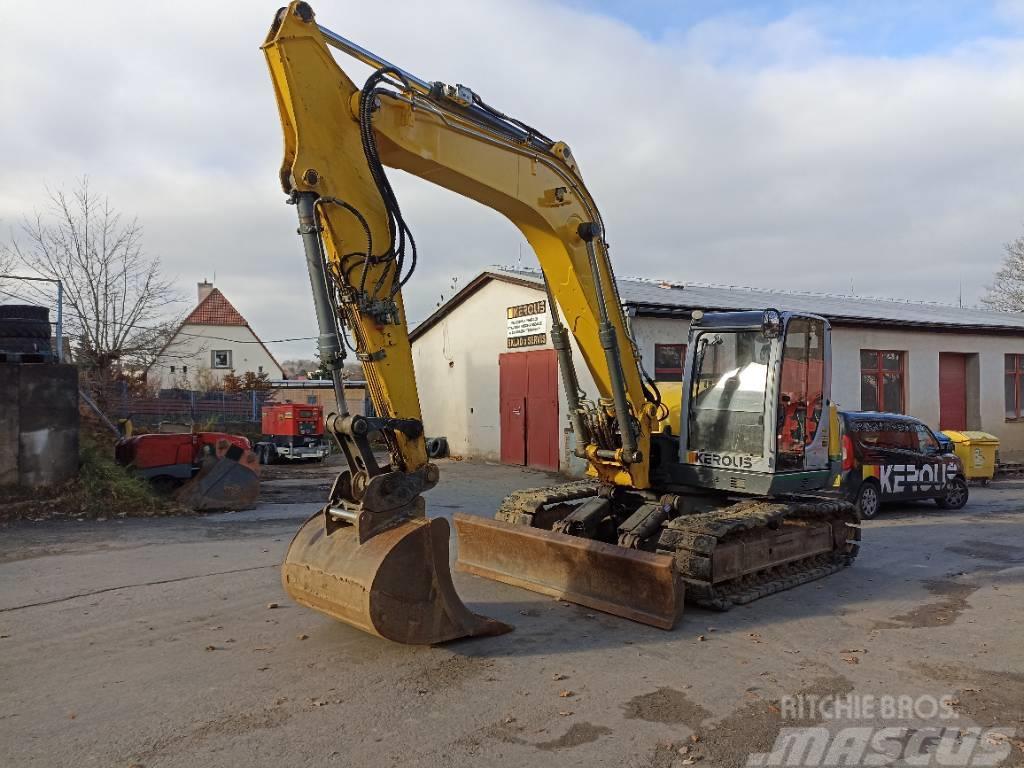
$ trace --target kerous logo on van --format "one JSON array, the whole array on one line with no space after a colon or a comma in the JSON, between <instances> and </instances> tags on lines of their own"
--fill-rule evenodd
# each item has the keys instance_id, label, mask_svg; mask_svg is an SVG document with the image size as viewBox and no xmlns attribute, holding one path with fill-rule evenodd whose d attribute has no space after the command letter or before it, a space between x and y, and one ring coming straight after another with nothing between
<instances>
[{"instance_id":1,"label":"kerous logo on van","mask_svg":"<svg viewBox=\"0 0 1024 768\"><path fill-rule=\"evenodd\" d=\"M878 479L883 493L890 494L899 494L909 492L923 493L932 490L942 490L946 488L948 481L957 475L958 466L955 462L950 464L898 465L863 465L862 470L862 479L873 477Z\"/></svg>"},{"instance_id":2,"label":"kerous logo on van","mask_svg":"<svg viewBox=\"0 0 1024 768\"><path fill-rule=\"evenodd\" d=\"M725 454L706 451L687 451L687 462L693 464L699 464L710 467L738 469L752 469L754 460L752 456L739 454Z\"/></svg>"}]
</instances>

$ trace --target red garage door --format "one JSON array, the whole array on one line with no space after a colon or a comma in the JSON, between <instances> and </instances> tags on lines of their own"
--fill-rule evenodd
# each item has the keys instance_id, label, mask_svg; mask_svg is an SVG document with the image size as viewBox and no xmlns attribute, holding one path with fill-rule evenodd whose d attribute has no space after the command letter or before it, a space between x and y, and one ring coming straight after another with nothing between
<instances>
[{"instance_id":1,"label":"red garage door","mask_svg":"<svg viewBox=\"0 0 1024 768\"><path fill-rule=\"evenodd\" d=\"M962 431L966 429L966 355L955 353L939 353L939 374L940 430Z\"/></svg>"},{"instance_id":2,"label":"red garage door","mask_svg":"<svg viewBox=\"0 0 1024 768\"><path fill-rule=\"evenodd\" d=\"M552 470L558 470L558 419L557 360L554 350L536 350L499 355L500 377L500 441L502 462Z\"/></svg>"}]
</instances>

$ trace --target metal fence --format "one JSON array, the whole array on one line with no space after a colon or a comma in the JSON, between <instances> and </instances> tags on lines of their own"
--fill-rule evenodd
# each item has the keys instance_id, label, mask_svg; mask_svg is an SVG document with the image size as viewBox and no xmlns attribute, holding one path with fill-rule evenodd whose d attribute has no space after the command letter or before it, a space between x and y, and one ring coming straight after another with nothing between
<instances>
[{"instance_id":1,"label":"metal fence","mask_svg":"<svg viewBox=\"0 0 1024 768\"><path fill-rule=\"evenodd\" d=\"M271 398L273 393L268 391L254 391L231 394L223 392L202 392L177 389L161 390L157 396L140 396L130 393L126 387L114 387L104 392L103 407L108 414L119 419L130 417L135 424L141 426L154 426L164 421L194 424L213 425L229 423L260 423L263 404Z\"/></svg>"}]
</instances>

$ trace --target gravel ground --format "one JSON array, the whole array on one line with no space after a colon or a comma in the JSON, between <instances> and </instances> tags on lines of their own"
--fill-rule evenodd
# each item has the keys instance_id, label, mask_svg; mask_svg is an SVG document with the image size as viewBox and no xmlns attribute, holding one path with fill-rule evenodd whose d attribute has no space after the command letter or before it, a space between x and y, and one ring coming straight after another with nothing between
<instances>
[{"instance_id":1,"label":"gravel ground","mask_svg":"<svg viewBox=\"0 0 1024 768\"><path fill-rule=\"evenodd\" d=\"M270 468L261 507L251 512L199 517L12 524L0 530L0 752L5 766L475 766L486 760L502 765L744 766L750 754L771 749L781 726L842 725L815 717L793 720L779 701L785 696L952 696L955 717L942 725L1016 728L1016 739L1024 735L1024 481L972 489L972 502L959 513L941 512L930 503L891 509L865 527L862 555L853 569L722 615L689 607L674 631L665 632L457 573L455 584L471 608L517 626L508 635L420 649L387 643L288 602L277 569L293 532L327 493L331 467ZM441 484L427 495L430 515L448 515L459 509L489 517L507 491L553 481L543 473L482 463L444 461ZM1021 752L1010 739L1005 765L1023 764ZM910 719L894 723L920 729L933 721ZM877 718L856 721L856 725L882 725Z\"/></svg>"}]
</instances>

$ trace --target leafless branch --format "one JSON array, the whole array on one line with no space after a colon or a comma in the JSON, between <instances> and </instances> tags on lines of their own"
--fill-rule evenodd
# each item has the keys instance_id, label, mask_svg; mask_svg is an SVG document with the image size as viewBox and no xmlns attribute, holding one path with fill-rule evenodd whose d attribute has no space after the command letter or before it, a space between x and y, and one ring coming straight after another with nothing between
<instances>
[{"instance_id":1,"label":"leafless branch","mask_svg":"<svg viewBox=\"0 0 1024 768\"><path fill-rule=\"evenodd\" d=\"M1018 312L1024 311L1024 235L1009 243L1005 244L1005 256L1003 264L997 272L993 284L988 287L987 295L981 301L989 308L1003 311Z\"/></svg>"},{"instance_id":2,"label":"leafless branch","mask_svg":"<svg viewBox=\"0 0 1024 768\"><path fill-rule=\"evenodd\" d=\"M64 288L64 320L67 336L75 341L77 359L86 366L102 373L115 368L145 367L169 339L181 319L169 317L168 309L181 300L171 281L163 275L160 259L145 255L142 244L142 229L137 219L123 218L106 197L95 195L86 177L82 179L70 194L61 189L49 190L48 210L26 216L7 244L0 245L0 268L6 263L41 277L61 280ZM28 300L41 300L46 288L27 282L14 286L12 281L2 287L4 291Z\"/></svg>"}]
</instances>

